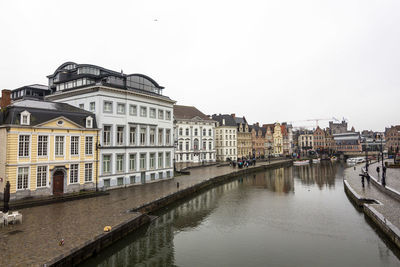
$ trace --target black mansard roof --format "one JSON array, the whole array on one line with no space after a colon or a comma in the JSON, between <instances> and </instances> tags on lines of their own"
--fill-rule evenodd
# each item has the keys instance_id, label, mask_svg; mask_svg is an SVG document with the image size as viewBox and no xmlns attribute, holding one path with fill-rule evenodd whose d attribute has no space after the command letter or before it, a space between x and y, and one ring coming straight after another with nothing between
<instances>
[{"instance_id":1,"label":"black mansard roof","mask_svg":"<svg viewBox=\"0 0 400 267\"><path fill-rule=\"evenodd\" d=\"M84 110L65 103L35 100L33 99L23 99L23 100L14 102L12 105L6 107L4 110L0 111L0 125L20 125L20 114L25 111L29 112L31 117L29 126L34 126L39 125L43 123L60 117L64 117L77 124L85 128L86 128L86 118L91 116L93 120L92 128L97 128L96 118L94 114L90 112Z\"/></svg>"},{"instance_id":2,"label":"black mansard roof","mask_svg":"<svg viewBox=\"0 0 400 267\"><path fill-rule=\"evenodd\" d=\"M52 92L72 90L90 85L103 85L123 89L132 90L147 94L169 98L165 96L162 96L162 91L165 87L160 86L154 79L142 74L124 74L122 71L120 72L113 71L102 67L90 64L78 64L74 62L66 62L57 68L53 74L46 76L49 80L49 87Z\"/></svg>"},{"instance_id":3,"label":"black mansard roof","mask_svg":"<svg viewBox=\"0 0 400 267\"><path fill-rule=\"evenodd\" d=\"M28 97L33 98L42 99L51 92L48 86L39 84L34 84L32 85L28 85L12 90L11 97L12 101L19 99L25 98Z\"/></svg>"},{"instance_id":4,"label":"black mansard roof","mask_svg":"<svg viewBox=\"0 0 400 267\"><path fill-rule=\"evenodd\" d=\"M219 126L234 126L236 127L237 125L235 120L231 115L227 114L222 114L217 115L215 114L213 115L212 116L212 120L214 120L218 122L219 124Z\"/></svg>"}]
</instances>

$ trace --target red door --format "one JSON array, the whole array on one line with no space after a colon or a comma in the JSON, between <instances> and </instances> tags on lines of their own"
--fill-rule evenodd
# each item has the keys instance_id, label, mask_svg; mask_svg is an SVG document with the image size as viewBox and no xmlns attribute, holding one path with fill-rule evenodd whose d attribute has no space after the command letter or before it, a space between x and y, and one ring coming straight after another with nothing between
<instances>
[{"instance_id":1,"label":"red door","mask_svg":"<svg viewBox=\"0 0 400 267\"><path fill-rule=\"evenodd\" d=\"M62 171L58 171L54 173L53 178L53 193L54 195L58 195L63 194L64 180L64 174Z\"/></svg>"}]
</instances>

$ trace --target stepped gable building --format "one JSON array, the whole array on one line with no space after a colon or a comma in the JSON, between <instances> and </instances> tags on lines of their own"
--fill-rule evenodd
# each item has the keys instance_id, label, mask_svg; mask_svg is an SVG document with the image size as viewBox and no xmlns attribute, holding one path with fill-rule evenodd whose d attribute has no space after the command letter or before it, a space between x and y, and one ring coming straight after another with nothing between
<instances>
[{"instance_id":1,"label":"stepped gable building","mask_svg":"<svg viewBox=\"0 0 400 267\"><path fill-rule=\"evenodd\" d=\"M279 156L283 155L283 140L282 129L280 123L279 124L278 122L274 124L273 138L274 144L274 154L275 156Z\"/></svg>"},{"instance_id":2,"label":"stepped gable building","mask_svg":"<svg viewBox=\"0 0 400 267\"><path fill-rule=\"evenodd\" d=\"M173 141L173 106L175 102L168 97L163 95L164 88L151 78L142 74L125 74L94 65L66 62L57 68L54 73L48 76L50 95L46 96L47 100L66 103L93 112L96 116L98 125L101 130L100 137L100 159L99 186L104 188L121 187L142 183L151 182L173 177L174 146Z\"/></svg>"},{"instance_id":3,"label":"stepped gable building","mask_svg":"<svg viewBox=\"0 0 400 267\"><path fill-rule=\"evenodd\" d=\"M314 131L313 136L314 143L313 144L313 148L318 151L323 151L327 148L326 143L325 135L325 131L323 130L318 126L317 127Z\"/></svg>"},{"instance_id":4,"label":"stepped gable building","mask_svg":"<svg viewBox=\"0 0 400 267\"><path fill-rule=\"evenodd\" d=\"M215 134L217 159L218 161L237 160L237 125L235 120L232 116L228 114L218 115L215 114L211 116L213 120L217 121L216 133Z\"/></svg>"},{"instance_id":5,"label":"stepped gable building","mask_svg":"<svg viewBox=\"0 0 400 267\"><path fill-rule=\"evenodd\" d=\"M97 174L98 170L98 135L97 122L94 114L65 103L60 103L31 99L21 99L11 104L11 92L3 94L0 116L0 164L0 188L4 188L7 180L10 184L11 200L29 197L52 195L58 195L71 192L77 192L83 189L95 189L98 184Z\"/></svg>"},{"instance_id":6,"label":"stepped gable building","mask_svg":"<svg viewBox=\"0 0 400 267\"><path fill-rule=\"evenodd\" d=\"M274 149L274 141L273 137L274 129L274 124L263 124L263 126L262 126L265 130L264 150L264 154L266 157L270 157L273 155Z\"/></svg>"},{"instance_id":7,"label":"stepped gable building","mask_svg":"<svg viewBox=\"0 0 400 267\"><path fill-rule=\"evenodd\" d=\"M252 132L251 134L250 128L244 116L242 117L236 117L234 113L230 115L234 118L237 125L237 157L240 158L250 158L252 155Z\"/></svg>"},{"instance_id":8,"label":"stepped gable building","mask_svg":"<svg viewBox=\"0 0 400 267\"><path fill-rule=\"evenodd\" d=\"M197 163L206 161L209 162L216 162L215 138L214 140L216 121L211 120L211 119L196 108L192 106L174 105L175 139L177 143L177 147L175 153L175 162L188 162Z\"/></svg>"},{"instance_id":9,"label":"stepped gable building","mask_svg":"<svg viewBox=\"0 0 400 267\"><path fill-rule=\"evenodd\" d=\"M264 147L265 143L265 139L266 129L262 127L260 127L258 121L257 123L250 126L251 130L252 144L252 156L257 158L264 157L265 153L265 149Z\"/></svg>"}]
</instances>

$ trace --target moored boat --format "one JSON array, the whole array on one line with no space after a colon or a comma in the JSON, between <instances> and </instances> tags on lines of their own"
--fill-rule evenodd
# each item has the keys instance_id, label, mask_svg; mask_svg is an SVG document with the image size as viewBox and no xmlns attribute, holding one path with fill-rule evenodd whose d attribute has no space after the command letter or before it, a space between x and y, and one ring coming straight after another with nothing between
<instances>
[{"instance_id":1,"label":"moored boat","mask_svg":"<svg viewBox=\"0 0 400 267\"><path fill-rule=\"evenodd\" d=\"M305 165L309 164L309 160L297 160L299 161L295 161L294 160L293 165L298 166Z\"/></svg>"}]
</instances>

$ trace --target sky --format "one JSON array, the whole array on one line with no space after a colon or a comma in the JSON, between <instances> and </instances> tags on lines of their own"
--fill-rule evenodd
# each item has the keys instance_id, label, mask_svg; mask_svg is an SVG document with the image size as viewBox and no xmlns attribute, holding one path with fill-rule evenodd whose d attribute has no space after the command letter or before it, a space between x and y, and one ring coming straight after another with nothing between
<instances>
[{"instance_id":1,"label":"sky","mask_svg":"<svg viewBox=\"0 0 400 267\"><path fill-rule=\"evenodd\" d=\"M177 104L195 106L205 114L234 113L238 116L245 116L250 123L292 122L296 126L316 126L314 119L321 119L318 124L325 128L330 118L344 119L358 131L365 129L380 131L391 125L400 124L400 1L338 0L331 1L283 0L242 1L224 0L180 1L176 0L114 1L38 1L0 0L0 89L13 89L30 84L47 84L46 76L53 73L58 66L67 61L97 65L116 71L122 70L127 74L140 73L150 76L165 88L163 94L177 101Z\"/></svg>"}]
</instances>

